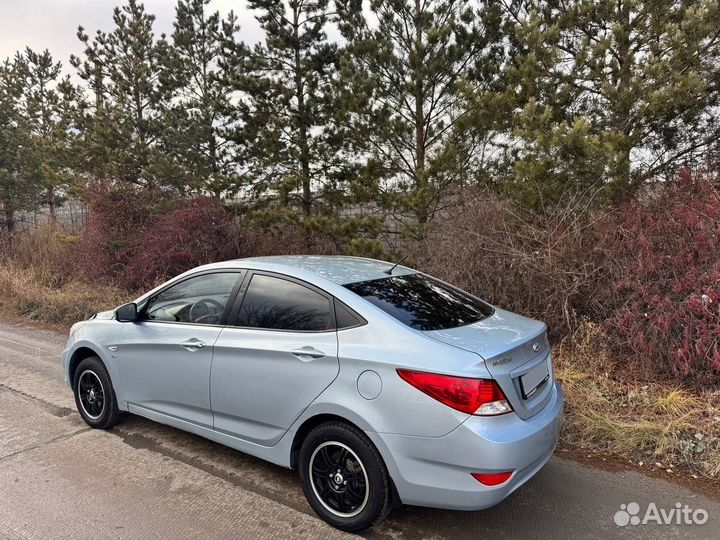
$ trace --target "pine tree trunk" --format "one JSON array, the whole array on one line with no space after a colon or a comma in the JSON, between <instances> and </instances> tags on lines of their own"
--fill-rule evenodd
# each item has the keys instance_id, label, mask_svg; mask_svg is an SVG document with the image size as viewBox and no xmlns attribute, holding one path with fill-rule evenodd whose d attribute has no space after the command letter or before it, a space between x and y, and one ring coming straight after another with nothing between
<instances>
[{"instance_id":1,"label":"pine tree trunk","mask_svg":"<svg viewBox=\"0 0 720 540\"><path fill-rule=\"evenodd\" d=\"M217 159L217 148L216 137L211 133L209 140L209 152L210 170L213 174L217 174L218 170ZM212 126L210 128L212 131Z\"/></svg>"},{"instance_id":2,"label":"pine tree trunk","mask_svg":"<svg viewBox=\"0 0 720 540\"><path fill-rule=\"evenodd\" d=\"M303 213L306 218L311 214L312 208L312 196L310 182L309 157L309 150L307 138L307 131L304 125L300 129L301 170L303 195Z\"/></svg>"},{"instance_id":3,"label":"pine tree trunk","mask_svg":"<svg viewBox=\"0 0 720 540\"><path fill-rule=\"evenodd\" d=\"M141 151L144 155L142 161L138 164L137 177L134 182L139 184L144 180L145 184L152 193L155 188L154 182L150 179L145 177L145 172L147 168L147 155L146 132L144 122L144 116L143 112L142 99L138 85L135 82L134 93L134 99L136 123L135 128L137 130L138 142Z\"/></svg>"},{"instance_id":4,"label":"pine tree trunk","mask_svg":"<svg viewBox=\"0 0 720 540\"><path fill-rule=\"evenodd\" d=\"M312 211L312 197L310 181L310 157L307 124L307 116L305 108L299 38L299 12L295 9L294 14L295 60L295 75L296 95L298 103L298 135L299 141L302 195L303 216L308 217Z\"/></svg>"},{"instance_id":5,"label":"pine tree trunk","mask_svg":"<svg viewBox=\"0 0 720 540\"><path fill-rule=\"evenodd\" d=\"M55 228L57 220L57 207L54 188L48 186L47 191L47 199L49 218L49 224L51 229Z\"/></svg>"},{"instance_id":6,"label":"pine tree trunk","mask_svg":"<svg viewBox=\"0 0 720 540\"><path fill-rule=\"evenodd\" d=\"M212 130L212 126L210 126L211 133L208 141L209 147L209 165L210 173L213 177L213 180L217 180L219 169L217 162L217 143L216 138ZM213 191L214 196L219 199L221 196L220 188L218 188L216 183L213 183L214 188Z\"/></svg>"},{"instance_id":7,"label":"pine tree trunk","mask_svg":"<svg viewBox=\"0 0 720 540\"><path fill-rule=\"evenodd\" d=\"M415 88L415 150L416 158L415 173L416 191L423 193L416 211L418 222L423 225L427 220L427 206L424 198L427 185L425 170L425 138L424 99L422 68L423 57L422 48L421 4L420 0L415 0L415 41L416 63L414 70Z\"/></svg>"},{"instance_id":8,"label":"pine tree trunk","mask_svg":"<svg viewBox=\"0 0 720 540\"><path fill-rule=\"evenodd\" d=\"M619 25L622 29L618 34L618 48L617 55L619 66L616 85L616 106L613 116L613 128L624 135L622 145L616 153L617 159L615 195L630 186L631 180L631 153L632 149L630 135L632 131L631 118L630 100L626 99L626 94L631 91L629 87L632 74L632 57L630 35L631 31L630 8L627 2L618 2L617 6L618 10L617 14Z\"/></svg>"},{"instance_id":9,"label":"pine tree trunk","mask_svg":"<svg viewBox=\"0 0 720 540\"><path fill-rule=\"evenodd\" d=\"M15 215L13 210L7 206L5 206L4 211L4 223L6 231L11 242L12 240L15 229Z\"/></svg>"},{"instance_id":10,"label":"pine tree trunk","mask_svg":"<svg viewBox=\"0 0 720 540\"><path fill-rule=\"evenodd\" d=\"M95 108L96 114L102 108L103 104L102 81L102 74L97 74L95 79L94 86Z\"/></svg>"}]
</instances>

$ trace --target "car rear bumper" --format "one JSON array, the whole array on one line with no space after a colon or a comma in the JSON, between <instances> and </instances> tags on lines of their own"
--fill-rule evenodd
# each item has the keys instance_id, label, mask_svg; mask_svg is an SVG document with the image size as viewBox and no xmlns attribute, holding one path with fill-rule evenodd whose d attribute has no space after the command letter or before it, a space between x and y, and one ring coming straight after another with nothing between
<instances>
[{"instance_id":1,"label":"car rear bumper","mask_svg":"<svg viewBox=\"0 0 720 540\"><path fill-rule=\"evenodd\" d=\"M550 400L542 410L527 420L521 419L514 413L493 417L471 417L452 432L442 437L417 437L393 434L367 433L383 455L401 500L405 504L462 510L478 510L496 505L536 474L551 457L556 447L562 422L563 394L559 385L555 382ZM472 477L471 473L496 473L514 471L509 480L499 486L485 486Z\"/></svg>"}]
</instances>

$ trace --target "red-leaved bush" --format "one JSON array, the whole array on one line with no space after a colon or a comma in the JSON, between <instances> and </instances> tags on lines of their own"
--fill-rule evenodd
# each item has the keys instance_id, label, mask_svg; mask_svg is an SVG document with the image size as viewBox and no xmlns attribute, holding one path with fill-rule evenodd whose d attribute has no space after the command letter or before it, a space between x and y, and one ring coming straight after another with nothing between
<instances>
[{"instance_id":1,"label":"red-leaved bush","mask_svg":"<svg viewBox=\"0 0 720 540\"><path fill-rule=\"evenodd\" d=\"M132 288L148 287L199 265L243 256L242 249L244 242L238 229L233 223L229 214L217 200L209 197L197 197L186 202L183 206L159 215L153 219L135 244L126 252L127 262L119 277L124 286Z\"/></svg>"},{"instance_id":2,"label":"red-leaved bush","mask_svg":"<svg viewBox=\"0 0 720 540\"><path fill-rule=\"evenodd\" d=\"M131 289L144 288L201 264L242 256L241 248L244 244L238 229L221 203L213 198L201 197L180 201L167 199L160 194L136 187L100 186L93 187L89 194L90 215L78 251L78 274L86 279L112 281L123 287Z\"/></svg>"},{"instance_id":3,"label":"red-leaved bush","mask_svg":"<svg viewBox=\"0 0 720 540\"><path fill-rule=\"evenodd\" d=\"M130 251L144 231L151 216L151 209L156 198L153 194L139 188L110 186L98 184L88 190L89 217L77 253L77 274L81 277L92 280L114 278L123 271L127 263Z\"/></svg>"},{"instance_id":4,"label":"red-leaved bush","mask_svg":"<svg viewBox=\"0 0 720 540\"><path fill-rule=\"evenodd\" d=\"M612 262L613 282L601 299L608 315L607 326L615 348L625 361L635 363L645 376L666 378L671 377L684 382L708 383L720 381L720 195L711 181L683 172L675 183L651 197L634 201L622 210L618 216L615 240L609 252Z\"/></svg>"}]
</instances>

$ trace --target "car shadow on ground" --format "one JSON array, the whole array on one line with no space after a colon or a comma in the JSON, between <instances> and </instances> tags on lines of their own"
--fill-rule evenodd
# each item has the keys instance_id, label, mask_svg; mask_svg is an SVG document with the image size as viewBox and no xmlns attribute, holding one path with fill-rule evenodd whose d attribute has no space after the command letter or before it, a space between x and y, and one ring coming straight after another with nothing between
<instances>
[{"instance_id":1,"label":"car shadow on ground","mask_svg":"<svg viewBox=\"0 0 720 540\"><path fill-rule=\"evenodd\" d=\"M637 500L641 501L642 486L633 486L622 480L624 473L614 473L617 478L604 471L588 468L568 460L553 458L538 474L502 503L490 509L468 512L404 506L394 509L381 524L363 536L369 539L406 538L492 538L496 540L506 538L555 538L559 537L594 538L685 536L670 528L619 528L613 522L613 515L632 493L633 489L638 492ZM314 515L302 492L296 472L269 463L198 436L133 415L128 415L111 432L138 450L160 453L168 459L178 460L245 489L307 514Z\"/></svg>"}]
</instances>

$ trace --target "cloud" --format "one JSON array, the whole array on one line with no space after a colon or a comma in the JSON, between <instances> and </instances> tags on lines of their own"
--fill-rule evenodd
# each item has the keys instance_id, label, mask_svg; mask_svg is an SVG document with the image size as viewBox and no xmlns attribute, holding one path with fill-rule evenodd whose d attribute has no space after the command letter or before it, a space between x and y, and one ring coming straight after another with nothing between
<instances>
[{"instance_id":1,"label":"cloud","mask_svg":"<svg viewBox=\"0 0 720 540\"><path fill-rule=\"evenodd\" d=\"M66 72L70 72L69 58L71 54L82 54L82 45L76 36L77 29L81 24L91 36L98 29L105 31L111 30L113 26L112 17L113 7L123 4L120 0L0 0L1 29L0 34L0 60L13 55L27 46L39 51L49 49L55 59L61 61ZM212 0L208 9L217 10L224 16L232 9L238 17L241 27L240 38L249 43L254 43L262 39L262 33L252 11L247 8L244 2L236 0ZM154 27L156 35L171 33L176 4L175 0L144 0L146 11L157 16Z\"/></svg>"}]
</instances>

